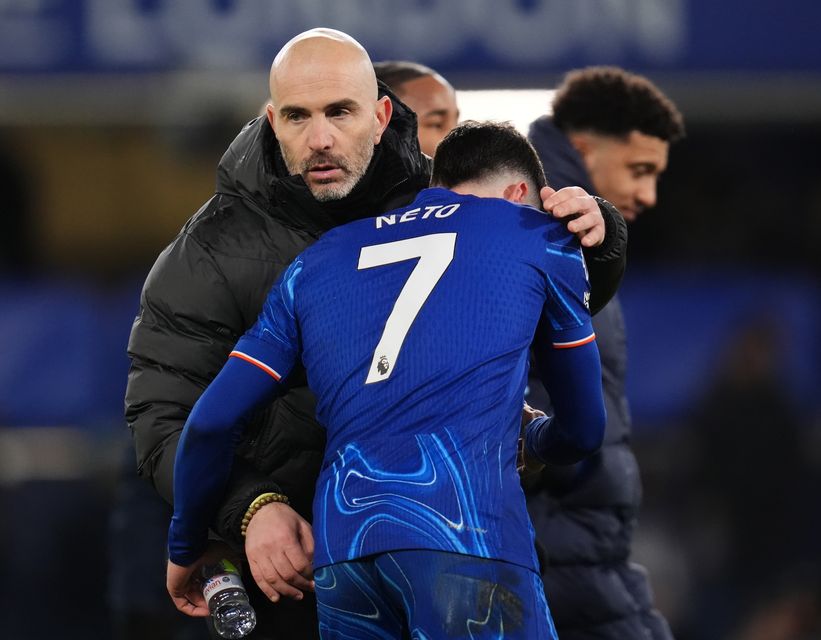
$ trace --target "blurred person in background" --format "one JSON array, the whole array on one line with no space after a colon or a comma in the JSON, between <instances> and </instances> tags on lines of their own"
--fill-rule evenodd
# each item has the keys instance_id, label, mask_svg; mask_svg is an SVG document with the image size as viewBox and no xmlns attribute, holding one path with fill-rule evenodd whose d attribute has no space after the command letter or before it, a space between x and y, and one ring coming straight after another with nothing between
<instances>
[{"instance_id":1,"label":"blurred person in background","mask_svg":"<svg viewBox=\"0 0 821 640\"><path fill-rule=\"evenodd\" d=\"M377 84L367 52L347 34L320 28L299 35L283 47L271 67L271 103L265 117L250 122L231 145L219 165L217 191L159 257L147 278L128 347L131 363L126 398L126 416L134 436L140 474L150 480L167 502L172 503L173 465L180 434L193 404L220 369L233 345L255 320L271 284L296 255L328 229L363 216L371 216L409 203L430 179L430 162L419 150L414 114ZM252 576L262 582L275 579L266 569L283 554L282 527L275 504L260 508L243 538L241 524L251 503L264 492L283 493L300 516L310 520L313 494L325 444L325 433L315 420L315 400L307 388L303 371L292 374L287 393L255 416L238 446L230 480L211 530L236 549L245 551ZM598 209L570 221L568 229L582 238L590 269L591 310L609 300L624 269L624 236L616 232L620 219L610 206L600 202ZM309 595L299 601L283 599L273 606L251 580L245 580L259 619L253 638L317 637L315 600ZM551 192L542 203L562 217L579 210L553 207L562 199Z\"/></svg>"},{"instance_id":2,"label":"blurred person in background","mask_svg":"<svg viewBox=\"0 0 821 640\"><path fill-rule=\"evenodd\" d=\"M818 505L818 478L813 466L806 431L782 383L781 366L785 343L781 319L763 310L758 317L745 318L728 344L715 379L694 414L680 466L685 526L692 528L687 535L698 589L692 596L692 608L707 615L691 616L687 630L692 637L707 640L767 638L773 640L793 640L817 637L821 628L821 555L817 512L807 517L807 505Z\"/></svg>"},{"instance_id":3,"label":"blurred person in background","mask_svg":"<svg viewBox=\"0 0 821 640\"><path fill-rule=\"evenodd\" d=\"M407 61L381 61L374 64L377 79L386 84L417 116L418 136L422 152L433 158L436 147L446 134L456 126L459 116L455 91L449 82L434 70L418 63Z\"/></svg>"},{"instance_id":4,"label":"blurred person in background","mask_svg":"<svg viewBox=\"0 0 821 640\"><path fill-rule=\"evenodd\" d=\"M641 498L638 464L630 447L630 415L625 390L626 358L625 326L619 301L616 297L592 319L601 353L607 420L605 440L601 451L572 469L547 466L539 475L525 478L529 512L535 528L537 543L545 553L542 574L559 635L563 640L603 639L624 640L643 639L664 640L673 637L664 618L654 609L648 577L642 568L628 561ZM667 167L669 146L684 135L683 118L675 106L650 80L614 67L593 67L569 72L556 91L552 105L552 116L543 116L531 124L529 135L544 165L548 180L556 189L569 184L578 185L614 203L629 223L656 204L657 181ZM549 411L550 401L537 379L531 378L528 404Z\"/></svg>"}]
</instances>

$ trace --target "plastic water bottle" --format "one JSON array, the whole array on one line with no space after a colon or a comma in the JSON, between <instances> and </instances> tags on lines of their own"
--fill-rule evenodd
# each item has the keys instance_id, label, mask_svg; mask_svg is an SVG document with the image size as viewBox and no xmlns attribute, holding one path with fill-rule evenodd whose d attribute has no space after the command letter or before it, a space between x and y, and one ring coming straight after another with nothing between
<instances>
[{"instance_id":1,"label":"plastic water bottle","mask_svg":"<svg viewBox=\"0 0 821 640\"><path fill-rule=\"evenodd\" d=\"M247 594L236 567L229 560L223 559L218 563L203 566L203 594L206 600L216 632L223 638L232 639L243 638L253 630L256 624L256 617L255 612L249 602Z\"/></svg>"}]
</instances>

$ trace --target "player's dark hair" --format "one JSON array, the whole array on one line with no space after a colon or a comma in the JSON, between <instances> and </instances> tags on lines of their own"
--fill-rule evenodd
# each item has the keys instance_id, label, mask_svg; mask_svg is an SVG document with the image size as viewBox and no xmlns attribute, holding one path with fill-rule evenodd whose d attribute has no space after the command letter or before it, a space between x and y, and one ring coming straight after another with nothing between
<instances>
[{"instance_id":1,"label":"player's dark hair","mask_svg":"<svg viewBox=\"0 0 821 640\"><path fill-rule=\"evenodd\" d=\"M433 69L421 64L409 61L382 61L373 64L374 69L377 79L383 82L396 93L401 94L401 85L418 78L437 75Z\"/></svg>"},{"instance_id":2,"label":"player's dark hair","mask_svg":"<svg viewBox=\"0 0 821 640\"><path fill-rule=\"evenodd\" d=\"M618 67L598 66L572 71L567 74L557 89L553 99L553 123L564 132L585 131L625 138L633 130L673 143L685 135L683 117L671 100L647 78L626 71Z\"/></svg>"},{"instance_id":3,"label":"player's dark hair","mask_svg":"<svg viewBox=\"0 0 821 640\"><path fill-rule=\"evenodd\" d=\"M536 194L546 183L543 166L530 142L509 123L465 121L449 132L437 147L433 162L431 185L449 188L465 182L480 180L498 172L513 172L526 180Z\"/></svg>"}]
</instances>

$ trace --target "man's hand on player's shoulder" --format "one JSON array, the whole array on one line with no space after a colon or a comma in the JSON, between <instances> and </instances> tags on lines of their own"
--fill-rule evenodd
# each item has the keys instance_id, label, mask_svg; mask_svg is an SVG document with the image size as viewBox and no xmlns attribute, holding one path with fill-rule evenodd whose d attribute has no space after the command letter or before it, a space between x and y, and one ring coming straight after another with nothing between
<instances>
[{"instance_id":1,"label":"man's hand on player's shoulder","mask_svg":"<svg viewBox=\"0 0 821 640\"><path fill-rule=\"evenodd\" d=\"M583 189L579 187L570 186L557 190L545 186L540 192L543 208L557 218L566 220L568 230L577 236L584 247L594 247L599 245L604 241L605 233L605 223L597 201Z\"/></svg>"}]
</instances>

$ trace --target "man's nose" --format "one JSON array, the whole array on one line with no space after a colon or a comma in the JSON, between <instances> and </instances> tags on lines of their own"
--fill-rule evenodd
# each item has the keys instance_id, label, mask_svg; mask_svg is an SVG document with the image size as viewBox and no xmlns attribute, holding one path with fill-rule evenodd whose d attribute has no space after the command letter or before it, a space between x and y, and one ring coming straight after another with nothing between
<instances>
[{"instance_id":1,"label":"man's nose","mask_svg":"<svg viewBox=\"0 0 821 640\"><path fill-rule=\"evenodd\" d=\"M637 193L637 198L640 204L645 208L651 208L655 206L657 198L657 186L655 180L647 180L642 183Z\"/></svg>"},{"instance_id":2,"label":"man's nose","mask_svg":"<svg viewBox=\"0 0 821 640\"><path fill-rule=\"evenodd\" d=\"M333 145L333 137L330 125L326 118L322 117L312 119L309 127L308 138L308 145L313 150L325 150L330 149Z\"/></svg>"}]
</instances>

